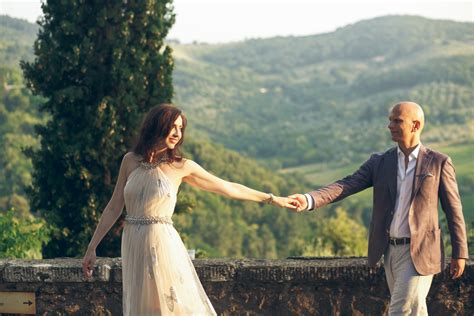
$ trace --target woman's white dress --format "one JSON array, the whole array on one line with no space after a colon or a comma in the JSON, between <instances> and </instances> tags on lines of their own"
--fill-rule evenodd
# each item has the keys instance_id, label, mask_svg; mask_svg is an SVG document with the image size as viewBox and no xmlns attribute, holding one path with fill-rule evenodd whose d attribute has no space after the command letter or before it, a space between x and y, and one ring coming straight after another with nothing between
<instances>
[{"instance_id":1,"label":"woman's white dress","mask_svg":"<svg viewBox=\"0 0 474 316\"><path fill-rule=\"evenodd\" d=\"M175 188L161 169L157 165L142 164L129 175L124 190L125 205L127 210L126 223L123 231L121 248L122 258L123 292L123 315L132 316L163 315L216 315L215 311L206 295L182 240L172 224L171 218L175 208L177 193Z\"/></svg>"}]
</instances>

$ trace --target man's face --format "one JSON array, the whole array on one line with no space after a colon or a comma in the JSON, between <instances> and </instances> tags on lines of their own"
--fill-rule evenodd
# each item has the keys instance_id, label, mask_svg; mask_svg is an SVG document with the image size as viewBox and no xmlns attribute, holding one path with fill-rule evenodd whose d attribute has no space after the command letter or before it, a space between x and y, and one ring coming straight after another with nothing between
<instances>
[{"instance_id":1,"label":"man's face","mask_svg":"<svg viewBox=\"0 0 474 316\"><path fill-rule=\"evenodd\" d=\"M398 107L394 107L391 112L389 119L388 129L390 130L392 140L399 143L402 142L407 142L414 136L415 128L415 122L409 112Z\"/></svg>"}]
</instances>

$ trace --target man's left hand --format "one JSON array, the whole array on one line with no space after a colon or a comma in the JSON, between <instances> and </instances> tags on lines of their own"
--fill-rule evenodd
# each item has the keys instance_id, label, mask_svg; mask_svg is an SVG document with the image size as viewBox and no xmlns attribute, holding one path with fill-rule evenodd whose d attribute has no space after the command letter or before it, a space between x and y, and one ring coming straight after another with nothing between
<instances>
[{"instance_id":1,"label":"man's left hand","mask_svg":"<svg viewBox=\"0 0 474 316\"><path fill-rule=\"evenodd\" d=\"M452 277L452 279L456 279L460 277L463 274L465 266L465 259L453 259L455 258L451 259L450 269L450 273Z\"/></svg>"}]
</instances>

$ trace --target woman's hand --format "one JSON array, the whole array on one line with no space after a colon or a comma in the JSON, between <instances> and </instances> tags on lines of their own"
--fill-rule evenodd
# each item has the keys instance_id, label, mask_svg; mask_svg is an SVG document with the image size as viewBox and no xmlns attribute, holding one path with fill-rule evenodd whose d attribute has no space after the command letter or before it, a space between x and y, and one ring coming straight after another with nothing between
<instances>
[{"instance_id":1,"label":"woman's hand","mask_svg":"<svg viewBox=\"0 0 474 316\"><path fill-rule=\"evenodd\" d=\"M95 250L90 250L88 249L83 259L82 266L84 275L86 279L91 278L94 267L94 265L96 261L96 254Z\"/></svg>"},{"instance_id":2,"label":"woman's hand","mask_svg":"<svg viewBox=\"0 0 474 316\"><path fill-rule=\"evenodd\" d=\"M298 200L291 198L287 197L283 197L275 196L272 201L271 204L274 205L284 208L292 209L295 210L299 208L301 208L300 202Z\"/></svg>"}]
</instances>

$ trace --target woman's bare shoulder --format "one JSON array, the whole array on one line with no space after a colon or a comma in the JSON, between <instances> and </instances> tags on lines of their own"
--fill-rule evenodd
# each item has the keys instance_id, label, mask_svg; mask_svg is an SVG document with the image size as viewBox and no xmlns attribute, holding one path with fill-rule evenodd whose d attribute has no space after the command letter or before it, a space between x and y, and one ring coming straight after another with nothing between
<instances>
[{"instance_id":1,"label":"woman's bare shoulder","mask_svg":"<svg viewBox=\"0 0 474 316\"><path fill-rule=\"evenodd\" d=\"M138 155L135 153L131 151L125 154L123 159L126 160L130 160L139 162L142 159L140 155Z\"/></svg>"},{"instance_id":2,"label":"woman's bare shoulder","mask_svg":"<svg viewBox=\"0 0 474 316\"><path fill-rule=\"evenodd\" d=\"M197 163L190 159L183 158L179 163L182 167L186 169L193 168L197 165Z\"/></svg>"},{"instance_id":3,"label":"woman's bare shoulder","mask_svg":"<svg viewBox=\"0 0 474 316\"><path fill-rule=\"evenodd\" d=\"M179 161L176 161L171 164L173 168L185 173L189 173L190 171L194 169L197 164L192 160L184 158Z\"/></svg>"},{"instance_id":4,"label":"woman's bare shoulder","mask_svg":"<svg viewBox=\"0 0 474 316\"><path fill-rule=\"evenodd\" d=\"M124 156L122 162L122 166L125 168L127 175L132 171L139 166L141 159L142 161L141 156L138 155L133 152L127 152Z\"/></svg>"}]
</instances>

